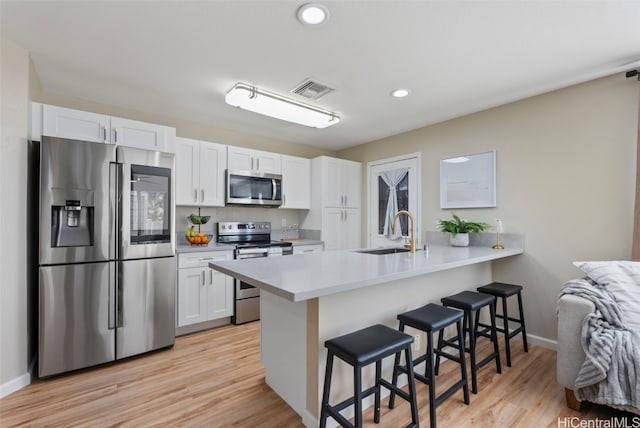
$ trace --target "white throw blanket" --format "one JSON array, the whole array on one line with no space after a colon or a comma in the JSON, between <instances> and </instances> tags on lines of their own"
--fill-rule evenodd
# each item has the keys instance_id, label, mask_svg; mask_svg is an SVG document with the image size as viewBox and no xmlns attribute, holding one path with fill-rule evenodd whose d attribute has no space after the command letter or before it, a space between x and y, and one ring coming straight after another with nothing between
<instances>
[{"instance_id":1,"label":"white throw blanket","mask_svg":"<svg viewBox=\"0 0 640 428\"><path fill-rule=\"evenodd\" d=\"M575 394L577 399L603 404L640 408L640 330L631 328L626 321L620 304L606 286L586 280L573 280L565 283L559 295L573 294L591 301L595 306L595 311L584 318L581 338L586 357L577 377ZM640 305L638 301L630 303Z\"/></svg>"}]
</instances>

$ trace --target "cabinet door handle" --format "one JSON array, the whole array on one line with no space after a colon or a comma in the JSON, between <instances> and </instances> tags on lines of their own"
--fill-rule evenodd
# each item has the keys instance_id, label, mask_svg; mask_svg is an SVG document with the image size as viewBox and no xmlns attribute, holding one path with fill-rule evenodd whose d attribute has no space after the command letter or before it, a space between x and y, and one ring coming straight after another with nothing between
<instances>
[{"instance_id":1,"label":"cabinet door handle","mask_svg":"<svg viewBox=\"0 0 640 428\"><path fill-rule=\"evenodd\" d=\"M197 189L194 189L194 202L198 202L197 201L198 192Z\"/></svg>"},{"instance_id":2,"label":"cabinet door handle","mask_svg":"<svg viewBox=\"0 0 640 428\"><path fill-rule=\"evenodd\" d=\"M348 195L345 194L344 199L345 202L344 203L345 206L349 205L348 204Z\"/></svg>"},{"instance_id":3,"label":"cabinet door handle","mask_svg":"<svg viewBox=\"0 0 640 428\"><path fill-rule=\"evenodd\" d=\"M213 284L213 269L208 270L210 271L210 282L208 283Z\"/></svg>"},{"instance_id":4,"label":"cabinet door handle","mask_svg":"<svg viewBox=\"0 0 640 428\"><path fill-rule=\"evenodd\" d=\"M256 169L254 167L254 159L253 157L249 158L251 159L251 170L252 170Z\"/></svg>"},{"instance_id":5,"label":"cabinet door handle","mask_svg":"<svg viewBox=\"0 0 640 428\"><path fill-rule=\"evenodd\" d=\"M106 126L103 125L102 128L103 137L104 143L107 143L107 135Z\"/></svg>"},{"instance_id":6,"label":"cabinet door handle","mask_svg":"<svg viewBox=\"0 0 640 428\"><path fill-rule=\"evenodd\" d=\"M118 139L118 131L116 127L114 130L114 143L116 143L117 145Z\"/></svg>"},{"instance_id":7,"label":"cabinet door handle","mask_svg":"<svg viewBox=\"0 0 640 428\"><path fill-rule=\"evenodd\" d=\"M203 188L201 191L201 201L204 202L205 198L205 193Z\"/></svg>"},{"instance_id":8,"label":"cabinet door handle","mask_svg":"<svg viewBox=\"0 0 640 428\"><path fill-rule=\"evenodd\" d=\"M201 272L202 282L202 284L200 285L204 286L205 284L205 272L203 269Z\"/></svg>"},{"instance_id":9,"label":"cabinet door handle","mask_svg":"<svg viewBox=\"0 0 640 428\"><path fill-rule=\"evenodd\" d=\"M255 168L259 171L260 170L259 159L260 158L256 158L256 160L257 168Z\"/></svg>"}]
</instances>

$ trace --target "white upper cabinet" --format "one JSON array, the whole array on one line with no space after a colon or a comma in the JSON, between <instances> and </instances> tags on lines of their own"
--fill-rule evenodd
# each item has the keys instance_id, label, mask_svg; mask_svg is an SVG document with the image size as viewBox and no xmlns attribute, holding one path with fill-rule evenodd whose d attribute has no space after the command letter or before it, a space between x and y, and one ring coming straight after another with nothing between
<instances>
[{"instance_id":1,"label":"white upper cabinet","mask_svg":"<svg viewBox=\"0 0 640 428\"><path fill-rule=\"evenodd\" d=\"M282 170L281 165L281 156L280 154L232 146L228 146L228 157L227 161L228 169L232 170L251 171L276 174L281 174Z\"/></svg>"},{"instance_id":2,"label":"white upper cabinet","mask_svg":"<svg viewBox=\"0 0 640 428\"><path fill-rule=\"evenodd\" d=\"M32 110L32 139L37 140L41 136L50 136L85 141L119 145L124 146L173 153L174 149L175 128L127 119L55 106L33 103Z\"/></svg>"},{"instance_id":3,"label":"white upper cabinet","mask_svg":"<svg viewBox=\"0 0 640 428\"><path fill-rule=\"evenodd\" d=\"M311 205L311 163L310 159L303 158L285 155L282 155L282 187L283 203L281 208L300 209L309 209Z\"/></svg>"},{"instance_id":4,"label":"white upper cabinet","mask_svg":"<svg viewBox=\"0 0 640 428\"><path fill-rule=\"evenodd\" d=\"M227 154L227 145L176 137L176 205L215 206L224 206L224 189Z\"/></svg>"},{"instance_id":5,"label":"white upper cabinet","mask_svg":"<svg viewBox=\"0 0 640 428\"><path fill-rule=\"evenodd\" d=\"M323 206L328 207L360 208L361 202L361 163L346 160L321 156L317 161L321 170L323 197Z\"/></svg>"},{"instance_id":6,"label":"white upper cabinet","mask_svg":"<svg viewBox=\"0 0 640 428\"><path fill-rule=\"evenodd\" d=\"M167 127L138 121L115 117L111 117L111 123L112 143L123 146L137 148L166 152L168 148L168 144Z\"/></svg>"},{"instance_id":7,"label":"white upper cabinet","mask_svg":"<svg viewBox=\"0 0 640 428\"><path fill-rule=\"evenodd\" d=\"M48 105L42 105L42 131L40 135L86 141L104 143L111 143L110 120L110 116L76 110ZM33 136L37 138L37 134Z\"/></svg>"}]
</instances>

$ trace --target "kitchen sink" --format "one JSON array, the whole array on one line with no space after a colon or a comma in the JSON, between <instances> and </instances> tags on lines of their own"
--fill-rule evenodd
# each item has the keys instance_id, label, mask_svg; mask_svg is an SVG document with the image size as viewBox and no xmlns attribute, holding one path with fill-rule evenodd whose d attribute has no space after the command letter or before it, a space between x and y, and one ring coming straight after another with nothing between
<instances>
[{"instance_id":1,"label":"kitchen sink","mask_svg":"<svg viewBox=\"0 0 640 428\"><path fill-rule=\"evenodd\" d=\"M382 255L398 253L409 252L409 249L405 248L379 248L377 249L373 249L359 250L355 252L357 252L367 254Z\"/></svg>"}]
</instances>

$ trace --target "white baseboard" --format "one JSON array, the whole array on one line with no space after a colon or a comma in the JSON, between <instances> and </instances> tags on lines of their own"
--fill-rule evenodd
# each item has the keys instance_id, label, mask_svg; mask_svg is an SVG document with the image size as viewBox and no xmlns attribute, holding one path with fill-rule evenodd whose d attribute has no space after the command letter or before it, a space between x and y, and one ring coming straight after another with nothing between
<instances>
[{"instance_id":1,"label":"white baseboard","mask_svg":"<svg viewBox=\"0 0 640 428\"><path fill-rule=\"evenodd\" d=\"M1 385L0 386L0 399L30 384L31 382L31 376L28 372Z\"/></svg>"},{"instance_id":2,"label":"white baseboard","mask_svg":"<svg viewBox=\"0 0 640 428\"><path fill-rule=\"evenodd\" d=\"M530 343L541 346L545 348L557 351L557 340L552 340L547 338L529 334L527 334L527 339L529 344Z\"/></svg>"}]
</instances>

